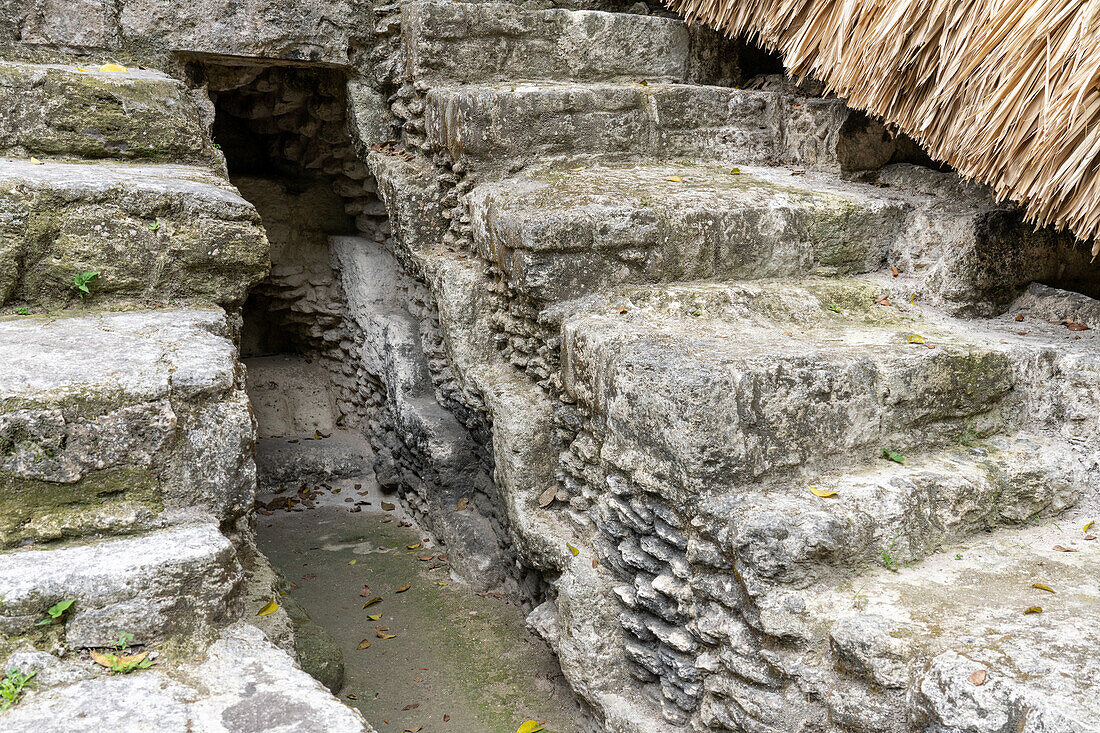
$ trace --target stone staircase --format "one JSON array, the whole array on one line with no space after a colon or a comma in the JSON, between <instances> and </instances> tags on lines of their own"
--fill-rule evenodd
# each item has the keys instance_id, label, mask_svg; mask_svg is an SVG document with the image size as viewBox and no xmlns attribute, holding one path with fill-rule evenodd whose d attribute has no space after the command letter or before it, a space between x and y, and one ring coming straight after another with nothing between
<instances>
[{"instance_id":1,"label":"stone staircase","mask_svg":"<svg viewBox=\"0 0 1100 733\"><path fill-rule=\"evenodd\" d=\"M1095 544L1081 530L1098 510L1095 415L1100 377L1091 333L1049 323L1067 317L1088 322L1096 301L1028 282L1088 283L1085 252L1049 232L1034 233L985 190L905 159L901 145L834 99L813 98L789 84L746 85L735 66L714 70L717 40L668 18L493 4L416 2L396 7L377 27L392 38L393 113L403 123L405 148L376 145L368 160L389 211L397 257L428 284L461 403L491 421L494 475L518 557L550 579L551 591L528 620L553 646L574 689L600 712L607 730L891 731L1095 730L1093 662L1068 640L1096 636L1087 612L1099 599Z\"/></svg>"},{"instance_id":2,"label":"stone staircase","mask_svg":"<svg viewBox=\"0 0 1100 733\"><path fill-rule=\"evenodd\" d=\"M606 731L1096 731L1098 543L1081 530L1098 512L1100 378L1094 331L1065 328L1096 319L1098 283L1085 250L1050 232L1034 232L986 190L929 167L872 120L754 66L753 52L707 31L656 15L429 0L374 7L376 43L349 74L348 127L371 175L347 209L371 234L332 238L328 249L343 312L333 383L340 412L369 429L378 477L446 544L457 571L478 587L507 589L534 603L528 622L555 649L566 677ZM0 650L12 666L39 670L41 687L0 718L3 730L69 729L262 730L272 716L294 731L370 729L242 621L270 595L248 529L255 483L254 430L237 353L243 300L268 271L268 244L255 208L237 192L207 131L214 111L205 95L160 72L99 73L68 65L0 63ZM346 3L339 3L337 32L280 35L289 57L264 45L289 19L246 41L225 42L184 7L177 52L350 62ZM157 668L130 677L106 676L81 655L125 632L163 652ZM117 21L149 38L160 16L128 10ZM76 600L64 624L36 627L52 604ZM99 271L83 301L72 287L74 275ZM388 226L373 218L372 182L386 206Z\"/></svg>"},{"instance_id":3,"label":"stone staircase","mask_svg":"<svg viewBox=\"0 0 1100 733\"><path fill-rule=\"evenodd\" d=\"M267 240L256 211L226 179L224 160L209 135L210 103L169 76L153 71L96 72L73 65L0 64L0 296L0 653L9 667L39 674L22 705L0 715L3 730L92 730L105 725L167 731L266 729L263 716L276 715L298 730L320 730L315 720L328 720L324 730L367 730L358 714L341 705L256 629L241 622L275 594L244 586L257 570L247 531L255 494L254 425L236 345L244 297L269 269ZM85 650L111 648L123 634L157 658L153 669L130 676L114 676L91 661ZM65 601L71 603L61 620L44 624L48 608ZM81 294L73 278L94 272Z\"/></svg>"}]
</instances>

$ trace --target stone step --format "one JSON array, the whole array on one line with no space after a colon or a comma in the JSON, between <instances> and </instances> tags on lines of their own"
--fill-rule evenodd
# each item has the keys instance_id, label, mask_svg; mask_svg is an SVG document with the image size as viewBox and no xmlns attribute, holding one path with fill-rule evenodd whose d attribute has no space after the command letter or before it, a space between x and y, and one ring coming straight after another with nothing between
<instances>
[{"instance_id":1,"label":"stone step","mask_svg":"<svg viewBox=\"0 0 1100 733\"><path fill-rule=\"evenodd\" d=\"M82 272L98 272L84 301L94 305L116 302L167 303L174 300L213 302L230 307L240 306L249 288L265 276L269 266L267 240L255 208L226 181L205 169L191 166L47 162L39 165L26 160L1 160L0 165L0 307L12 308L55 308L80 302L73 278Z\"/></svg>"},{"instance_id":2,"label":"stone step","mask_svg":"<svg viewBox=\"0 0 1100 733\"><path fill-rule=\"evenodd\" d=\"M85 70L73 65L46 65L0 62L0 156L85 158L203 165L224 175L226 165L220 152L215 148L208 130L213 111L208 101L187 90L181 82L160 72L133 68L124 73L97 72L93 66Z\"/></svg>"},{"instance_id":3,"label":"stone step","mask_svg":"<svg viewBox=\"0 0 1100 733\"><path fill-rule=\"evenodd\" d=\"M242 620L225 628L207 650L189 649L185 657L160 662L150 669L127 675L112 674L70 654L64 660L44 652L18 652L10 656L6 667L38 673L21 703L0 714L0 726L12 733L30 733L48 728L69 733L92 733L105 729L176 733L231 731L235 733L265 733L277 729L308 733L376 733L357 711L345 705L299 667L290 654L273 645L260 630Z\"/></svg>"},{"instance_id":4,"label":"stone step","mask_svg":"<svg viewBox=\"0 0 1100 733\"><path fill-rule=\"evenodd\" d=\"M116 534L156 527L173 518L200 515L221 522L241 516L252 506L255 481L252 418L226 316L220 309L104 313L65 317L0 318L0 547L105 533Z\"/></svg>"},{"instance_id":5,"label":"stone step","mask_svg":"<svg viewBox=\"0 0 1100 733\"><path fill-rule=\"evenodd\" d=\"M401 11L401 37L407 60L406 70L413 81L426 88L443 85L533 80L614 82L661 81L679 82L712 80L704 77L720 74L718 35L699 29L692 29L680 20L635 14L567 10L559 8L533 10L507 3L418 2L403 4ZM729 43L722 60L726 68L737 69L736 47Z\"/></svg>"},{"instance_id":6,"label":"stone step","mask_svg":"<svg viewBox=\"0 0 1100 733\"><path fill-rule=\"evenodd\" d=\"M566 164L535 169L509 179L476 187L468 197L473 234L478 253L501 270L512 289L543 304L586 294L614 285L709 279L743 280L811 274L829 275L863 273L880 269L901 234L913 202L872 186L848 183L826 174L793 175L787 169L746 167L731 175L731 168L712 165L652 162L641 164L570 166Z\"/></svg>"},{"instance_id":7,"label":"stone step","mask_svg":"<svg viewBox=\"0 0 1100 733\"><path fill-rule=\"evenodd\" d=\"M903 455L954 443L969 431L983 436L1001 432L1017 418L1019 404L1008 346L973 338L966 326L926 321L916 314L876 305L876 285L859 281L823 280L718 283L620 288L548 309L542 319L560 325L563 388L591 414L601 461L674 505L694 504L700 495L758 482L764 477L826 472L838 467L879 460L885 448Z\"/></svg>"},{"instance_id":8,"label":"stone step","mask_svg":"<svg viewBox=\"0 0 1100 733\"><path fill-rule=\"evenodd\" d=\"M1024 434L976 442L964 437L972 446L926 456L908 456L904 465L883 459L873 468L853 473L784 482L749 493L728 493L702 503L703 523L724 540L748 595L756 598L775 587L805 588L845 572L860 572L879 565L893 571L919 561L948 544L991 529L1057 515L1077 503L1087 489L1087 477L1073 450L1064 441ZM833 497L815 497L809 487L837 492Z\"/></svg>"},{"instance_id":9,"label":"stone step","mask_svg":"<svg viewBox=\"0 0 1100 733\"><path fill-rule=\"evenodd\" d=\"M579 166L592 156L644 156L658 161L695 156L722 165L790 165L830 171L876 168L891 160L893 143L880 127L846 108L840 100L795 98L783 93L686 84L508 83L431 89L425 97L424 128L427 146L467 165L505 169L551 156L580 159Z\"/></svg>"},{"instance_id":10,"label":"stone step","mask_svg":"<svg viewBox=\"0 0 1100 733\"><path fill-rule=\"evenodd\" d=\"M172 527L134 536L44 549L22 549L3 553L0 563L0 634L11 644L43 628L37 624L48 617L47 609L62 601L75 600L58 626L65 644L71 648L104 647L114 644L122 633L132 633L134 644L146 644L168 638L201 634L235 620L241 613L243 575L232 544L213 523Z\"/></svg>"},{"instance_id":11,"label":"stone step","mask_svg":"<svg viewBox=\"0 0 1100 733\"><path fill-rule=\"evenodd\" d=\"M845 679L863 679L867 687L895 697L878 706L846 711L868 724L896 703L909 719L938 730L1024 730L1091 731L1100 713L1100 696L1095 695L1097 661L1088 651L1100 643L1100 626L1092 622L1100 599L1100 549L1095 542L1083 542L1080 526L1047 526L1005 531L955 546L913 567L863 576L832 590L821 589L805 595L797 623L818 639L825 628L831 653L824 658L825 666L835 665ZM806 655L777 664L783 672L801 665ZM804 668L795 678L803 681L824 670ZM836 679L823 674L817 677L822 686L835 684ZM1035 587L1036 582L1050 587L1054 593ZM853 607L853 594L859 592L858 607ZM1056 545L1079 551L1054 551ZM1042 612L1024 613L1038 607Z\"/></svg>"}]
</instances>

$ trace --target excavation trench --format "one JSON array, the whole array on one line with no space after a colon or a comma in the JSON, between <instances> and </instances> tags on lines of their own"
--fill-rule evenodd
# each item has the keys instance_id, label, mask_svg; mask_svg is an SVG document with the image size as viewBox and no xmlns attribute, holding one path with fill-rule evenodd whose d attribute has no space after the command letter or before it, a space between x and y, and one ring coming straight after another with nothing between
<instances>
[{"instance_id":1,"label":"excavation trench","mask_svg":"<svg viewBox=\"0 0 1100 733\"><path fill-rule=\"evenodd\" d=\"M292 620L300 664L383 733L406 730L511 733L526 719L546 720L546 730L575 733L590 727L547 645L525 629L523 599L474 589L458 577L449 546L441 545L424 524L433 503L421 500L410 515L389 453L398 451L392 429L386 429L388 375L363 362L362 339L346 297L340 258L354 257L384 264L363 269L353 287L379 295L372 304L410 287L388 249L389 225L368 169L359 160L346 130L343 74L333 71L283 67L221 66L196 62L190 71L208 88L216 105L215 138L226 155L231 180L259 212L271 244L272 274L250 294L243 311L240 352L248 372L248 390L258 427L256 529L257 544L281 577L280 604ZM412 314L397 312L398 322L417 322ZM378 466L388 469L386 482L375 479Z\"/></svg>"}]
</instances>

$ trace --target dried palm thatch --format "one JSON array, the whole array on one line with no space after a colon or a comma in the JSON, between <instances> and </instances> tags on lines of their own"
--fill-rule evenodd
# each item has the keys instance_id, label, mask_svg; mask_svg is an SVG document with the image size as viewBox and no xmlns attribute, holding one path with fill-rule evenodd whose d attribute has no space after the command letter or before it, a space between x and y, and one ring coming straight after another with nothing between
<instances>
[{"instance_id":1,"label":"dried palm thatch","mask_svg":"<svg viewBox=\"0 0 1100 733\"><path fill-rule=\"evenodd\" d=\"M998 195L1023 204L1034 223L1071 229L1080 239L1095 239L1100 232L1100 0L667 0L670 6L688 18L749 39L781 53L793 75L818 77L850 104L882 117L919 141L933 157L951 164L962 174L993 186Z\"/></svg>"}]
</instances>

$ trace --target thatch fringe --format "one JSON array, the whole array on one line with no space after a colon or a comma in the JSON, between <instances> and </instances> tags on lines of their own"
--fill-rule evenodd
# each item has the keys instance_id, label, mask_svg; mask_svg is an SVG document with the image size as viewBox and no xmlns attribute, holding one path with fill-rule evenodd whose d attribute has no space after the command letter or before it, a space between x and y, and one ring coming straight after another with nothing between
<instances>
[{"instance_id":1,"label":"thatch fringe","mask_svg":"<svg viewBox=\"0 0 1100 733\"><path fill-rule=\"evenodd\" d=\"M1099 239L1100 229L1100 0L666 0L690 21L699 21L781 53L794 76L816 76L852 105L884 118L921 143L932 156L993 187L999 196L1023 204L1034 223L1070 229L1081 239Z\"/></svg>"}]
</instances>

